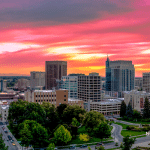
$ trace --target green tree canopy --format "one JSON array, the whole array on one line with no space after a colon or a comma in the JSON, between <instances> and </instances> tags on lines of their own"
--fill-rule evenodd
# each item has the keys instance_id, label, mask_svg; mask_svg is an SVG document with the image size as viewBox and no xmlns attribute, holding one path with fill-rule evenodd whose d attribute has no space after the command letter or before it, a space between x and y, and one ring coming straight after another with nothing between
<instances>
[{"instance_id":1,"label":"green tree canopy","mask_svg":"<svg viewBox=\"0 0 150 150\"><path fill-rule=\"evenodd\" d=\"M109 126L106 122L101 122L103 123L99 123L99 125L95 128L93 130L95 138L96 137L101 139L102 140L104 138L109 138L111 134L111 132Z\"/></svg>"},{"instance_id":2,"label":"green tree canopy","mask_svg":"<svg viewBox=\"0 0 150 150\"><path fill-rule=\"evenodd\" d=\"M45 150L55 150L55 144L54 143L50 143L47 149Z\"/></svg>"},{"instance_id":3,"label":"green tree canopy","mask_svg":"<svg viewBox=\"0 0 150 150\"><path fill-rule=\"evenodd\" d=\"M150 104L148 98L146 96L144 104L143 117L144 118L149 118L150 116Z\"/></svg>"},{"instance_id":4,"label":"green tree canopy","mask_svg":"<svg viewBox=\"0 0 150 150\"><path fill-rule=\"evenodd\" d=\"M141 115L140 112L136 111L138 110L133 110L133 118L136 119L141 119Z\"/></svg>"},{"instance_id":5,"label":"green tree canopy","mask_svg":"<svg viewBox=\"0 0 150 150\"><path fill-rule=\"evenodd\" d=\"M93 131L94 128L98 128L96 127L101 123L105 121L104 115L98 112L94 111L89 111L91 112L86 112L85 116L84 114L83 125L85 125L85 127L89 133Z\"/></svg>"},{"instance_id":6,"label":"green tree canopy","mask_svg":"<svg viewBox=\"0 0 150 150\"><path fill-rule=\"evenodd\" d=\"M79 123L80 121L80 119L79 115L82 114L83 115L86 111L84 109L77 105L69 105L71 106L67 106L67 108L65 108L64 112L63 110L63 122L66 122L67 124L71 124L72 120L72 118L76 118Z\"/></svg>"},{"instance_id":7,"label":"green tree canopy","mask_svg":"<svg viewBox=\"0 0 150 150\"><path fill-rule=\"evenodd\" d=\"M44 146L48 145L48 134L46 129L40 124L33 120L25 120L24 122L19 125L20 131L20 135L22 143L26 145L26 146L33 145L35 147L46 147Z\"/></svg>"},{"instance_id":8,"label":"green tree canopy","mask_svg":"<svg viewBox=\"0 0 150 150\"><path fill-rule=\"evenodd\" d=\"M130 136L127 136L123 138L123 143L124 141L123 146L123 150L130 150L131 146L132 148L132 143L133 145L136 139L134 138L130 138Z\"/></svg>"},{"instance_id":9,"label":"green tree canopy","mask_svg":"<svg viewBox=\"0 0 150 150\"><path fill-rule=\"evenodd\" d=\"M122 101L120 109L120 117L124 117L126 114L126 105L124 101Z\"/></svg>"},{"instance_id":10,"label":"green tree canopy","mask_svg":"<svg viewBox=\"0 0 150 150\"><path fill-rule=\"evenodd\" d=\"M129 103L126 110L126 115L128 118L132 118L133 116L133 112L131 104Z\"/></svg>"},{"instance_id":11,"label":"green tree canopy","mask_svg":"<svg viewBox=\"0 0 150 150\"><path fill-rule=\"evenodd\" d=\"M55 142L59 145L63 145L69 143L67 142L71 141L72 137L69 131L66 129L65 128L62 124L54 133L54 138Z\"/></svg>"},{"instance_id":12,"label":"green tree canopy","mask_svg":"<svg viewBox=\"0 0 150 150\"><path fill-rule=\"evenodd\" d=\"M71 125L75 127L78 127L80 124L77 120L76 118L72 118L72 122Z\"/></svg>"}]
</instances>

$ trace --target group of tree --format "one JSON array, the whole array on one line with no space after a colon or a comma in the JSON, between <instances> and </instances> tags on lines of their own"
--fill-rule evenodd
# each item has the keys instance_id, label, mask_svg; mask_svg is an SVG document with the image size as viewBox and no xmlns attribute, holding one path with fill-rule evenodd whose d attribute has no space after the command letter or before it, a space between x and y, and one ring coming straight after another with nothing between
<instances>
[{"instance_id":1,"label":"group of tree","mask_svg":"<svg viewBox=\"0 0 150 150\"><path fill-rule=\"evenodd\" d=\"M34 103L30 103L26 101L19 100L16 102L12 102L10 105L8 119L11 131L12 131L16 138L17 138L21 139L22 143L26 146L32 145L34 147L47 147L50 141L55 141L55 144L59 143L63 144L66 144L66 141L70 141L73 136L76 136L78 127L82 121L80 118L80 116L84 115L86 111L82 108L77 105L70 106L65 104L60 104L57 108L53 105L49 103L43 102L43 104ZM61 136L60 132L61 130L62 134L66 134L67 132L67 137L69 140L64 139L64 143L62 142L61 141Z\"/></svg>"},{"instance_id":2,"label":"group of tree","mask_svg":"<svg viewBox=\"0 0 150 150\"><path fill-rule=\"evenodd\" d=\"M35 148L36 147L47 147L48 145L53 148L53 144L60 145L65 145L73 139L71 138L76 138L76 137L78 133L78 128L80 125L85 126L86 131L86 135L82 134L83 135L80 135L81 140L90 139L90 135L101 139L110 137L111 133L109 126L106 121L103 114L100 113L95 111L86 112L85 110L77 105L73 105L71 106L64 104L59 105L57 108L53 105L49 103L44 102L41 104L19 100L16 102L12 102L10 105L8 118L11 131L12 131L16 138L19 138L24 145L27 146L31 145Z\"/></svg>"},{"instance_id":3,"label":"group of tree","mask_svg":"<svg viewBox=\"0 0 150 150\"><path fill-rule=\"evenodd\" d=\"M150 118L150 103L147 97L146 96L144 104L143 115L141 115L141 113L136 110L133 110L130 101L129 103L126 107L126 105L124 101L122 101L120 111L120 117L122 117L127 120L129 120L127 119L131 120L135 119L138 120L144 118L142 119L146 119Z\"/></svg>"}]
</instances>

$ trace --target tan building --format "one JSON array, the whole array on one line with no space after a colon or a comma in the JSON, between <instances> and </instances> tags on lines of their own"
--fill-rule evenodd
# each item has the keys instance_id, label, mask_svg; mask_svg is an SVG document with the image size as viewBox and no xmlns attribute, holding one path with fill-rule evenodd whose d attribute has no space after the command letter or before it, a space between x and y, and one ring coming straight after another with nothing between
<instances>
[{"instance_id":1,"label":"tan building","mask_svg":"<svg viewBox=\"0 0 150 150\"><path fill-rule=\"evenodd\" d=\"M121 103L123 99L119 98L121 99L117 98L119 99L109 99L104 101L98 102L91 102L90 105L90 110L93 110L101 113L106 116L115 115L119 115L120 113L120 111Z\"/></svg>"},{"instance_id":2,"label":"tan building","mask_svg":"<svg viewBox=\"0 0 150 150\"><path fill-rule=\"evenodd\" d=\"M67 104L72 105L76 104L82 107L83 109L83 101L82 101L75 99L68 99L68 90L64 90L60 89L62 90L37 90L33 91L29 90L25 92L25 100L29 102L35 102L41 104L44 102L48 102L55 105L56 107L60 105L61 104Z\"/></svg>"},{"instance_id":3,"label":"tan building","mask_svg":"<svg viewBox=\"0 0 150 150\"><path fill-rule=\"evenodd\" d=\"M62 76L67 76L67 61L46 61L45 64L45 83L46 89L52 90L52 89L57 87L57 84L56 81L58 78L60 81Z\"/></svg>"},{"instance_id":4,"label":"tan building","mask_svg":"<svg viewBox=\"0 0 150 150\"><path fill-rule=\"evenodd\" d=\"M144 88L141 88L145 91L150 93L150 72L146 72L148 73L143 73L143 86L142 87Z\"/></svg>"},{"instance_id":5,"label":"tan building","mask_svg":"<svg viewBox=\"0 0 150 150\"><path fill-rule=\"evenodd\" d=\"M146 96L149 100L150 98L150 93L146 93L145 91L141 91L133 90L131 91L125 91L124 94L124 100L127 106L129 103L132 105L132 108L142 113L142 112L144 108L144 104Z\"/></svg>"}]
</instances>

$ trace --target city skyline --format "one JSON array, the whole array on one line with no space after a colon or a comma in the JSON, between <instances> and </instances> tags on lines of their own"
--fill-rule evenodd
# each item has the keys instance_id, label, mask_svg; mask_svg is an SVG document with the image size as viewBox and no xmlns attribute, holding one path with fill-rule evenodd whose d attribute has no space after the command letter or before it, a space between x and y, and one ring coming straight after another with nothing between
<instances>
[{"instance_id":1,"label":"city skyline","mask_svg":"<svg viewBox=\"0 0 150 150\"><path fill-rule=\"evenodd\" d=\"M7 0L1 2L0 11L0 28L1 32L0 41L0 75L30 75L30 71L45 71L45 61L67 61L68 66L67 74L74 73L85 73L86 75L91 72L98 72L100 76L105 76L105 62L108 54L111 61L118 60L131 60L135 67L135 77L142 77L142 72L150 72L150 59L149 61L150 53L150 33L149 29L150 19L149 15L150 13L150 2L145 0L135 0L131 1L127 0L120 2L119 0L113 1L114 0L104 1L93 1L85 0L81 1L77 0L64 0L63 3L58 0L35 0L31 1Z\"/></svg>"}]
</instances>

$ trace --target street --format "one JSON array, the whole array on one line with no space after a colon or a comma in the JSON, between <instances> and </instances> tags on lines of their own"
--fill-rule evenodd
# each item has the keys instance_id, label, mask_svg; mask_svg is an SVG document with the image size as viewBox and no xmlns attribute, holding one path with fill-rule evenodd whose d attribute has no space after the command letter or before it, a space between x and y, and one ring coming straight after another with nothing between
<instances>
[{"instance_id":1,"label":"street","mask_svg":"<svg viewBox=\"0 0 150 150\"><path fill-rule=\"evenodd\" d=\"M9 147L8 150L18 150L18 148L17 147L12 145L12 144L8 138L8 135L10 135L10 133L7 129L8 133L5 133L3 129L2 128L3 125L0 125L0 133L4 134L3 135L3 139L7 147L8 146ZM14 142L15 144L15 141L13 137ZM6 126L5 124L4 127ZM7 142L7 140L8 140L8 141Z\"/></svg>"}]
</instances>

